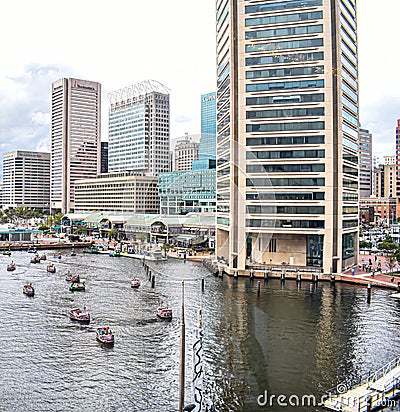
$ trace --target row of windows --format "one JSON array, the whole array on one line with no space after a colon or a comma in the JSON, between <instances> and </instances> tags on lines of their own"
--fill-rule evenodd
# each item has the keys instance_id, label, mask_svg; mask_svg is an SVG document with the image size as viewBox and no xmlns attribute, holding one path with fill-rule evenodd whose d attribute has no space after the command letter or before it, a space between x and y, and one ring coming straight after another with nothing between
<instances>
[{"instance_id":1,"label":"row of windows","mask_svg":"<svg viewBox=\"0 0 400 412\"><path fill-rule=\"evenodd\" d=\"M247 178L246 181L246 186L250 187L255 186L259 187L268 186L284 186L288 187L297 186L325 186L325 178L270 178L272 179L266 178L255 178L251 179Z\"/></svg>"},{"instance_id":2,"label":"row of windows","mask_svg":"<svg viewBox=\"0 0 400 412\"><path fill-rule=\"evenodd\" d=\"M357 220L343 220L342 224L342 228L344 229L354 227L358 227L359 225L359 221Z\"/></svg>"},{"instance_id":3,"label":"row of windows","mask_svg":"<svg viewBox=\"0 0 400 412\"><path fill-rule=\"evenodd\" d=\"M303 201L303 200L307 201L314 200L325 200L325 192L298 192L288 193L282 192L284 193L278 192L246 192L246 200L260 201L267 200L274 200L278 201L287 200Z\"/></svg>"},{"instance_id":4,"label":"row of windows","mask_svg":"<svg viewBox=\"0 0 400 412\"><path fill-rule=\"evenodd\" d=\"M325 150L285 150L283 151L250 151L246 152L246 159L280 159L301 158L325 158Z\"/></svg>"},{"instance_id":5,"label":"row of windows","mask_svg":"<svg viewBox=\"0 0 400 412\"><path fill-rule=\"evenodd\" d=\"M247 209L247 213L252 214L310 214L317 215L324 214L325 208L322 206L266 206L252 205L248 205L246 209Z\"/></svg>"},{"instance_id":6,"label":"row of windows","mask_svg":"<svg viewBox=\"0 0 400 412\"><path fill-rule=\"evenodd\" d=\"M246 139L246 146L269 145L292 145L315 144L325 144L325 136L321 135L312 135L310 136L295 136L261 137L251 137Z\"/></svg>"},{"instance_id":7,"label":"row of windows","mask_svg":"<svg viewBox=\"0 0 400 412\"><path fill-rule=\"evenodd\" d=\"M325 112L324 107L315 107L311 108L307 108L285 109L267 110L247 111L246 118L249 119L272 118L284 118L282 117L290 118L295 117L324 116Z\"/></svg>"},{"instance_id":8,"label":"row of windows","mask_svg":"<svg viewBox=\"0 0 400 412\"><path fill-rule=\"evenodd\" d=\"M312 20L319 20L323 18L323 14L322 11L317 11L315 12L311 12L297 13L281 15L274 15L265 17L247 18L245 21L245 27L264 25L277 24L293 22L298 22ZM257 7L256 5L254 6L247 6L250 7Z\"/></svg>"},{"instance_id":9,"label":"row of windows","mask_svg":"<svg viewBox=\"0 0 400 412\"><path fill-rule=\"evenodd\" d=\"M323 25L320 24L316 25L300 26L294 27L282 28L278 28L263 30L249 31L245 33L245 37L247 40L252 39L260 39L274 37L294 36L306 34L315 34L323 32Z\"/></svg>"},{"instance_id":10,"label":"row of windows","mask_svg":"<svg viewBox=\"0 0 400 412\"><path fill-rule=\"evenodd\" d=\"M257 165L251 164L246 165L246 173L289 173L312 172L325 172L325 165L321 163L317 164L278 164L280 165L261 164Z\"/></svg>"},{"instance_id":11,"label":"row of windows","mask_svg":"<svg viewBox=\"0 0 400 412\"><path fill-rule=\"evenodd\" d=\"M297 8L304 8L320 6L322 5L322 0L294 0L290 1L286 1L282 2L251 5L245 7L245 13L253 13L268 12L278 10L285 10Z\"/></svg>"},{"instance_id":12,"label":"row of windows","mask_svg":"<svg viewBox=\"0 0 400 412\"><path fill-rule=\"evenodd\" d=\"M246 79L254 79L275 77L279 77L298 76L307 75L307 76L323 74L324 72L324 66L314 66L310 67L294 67L271 69L258 70L246 71Z\"/></svg>"},{"instance_id":13,"label":"row of windows","mask_svg":"<svg viewBox=\"0 0 400 412\"><path fill-rule=\"evenodd\" d=\"M358 214L358 207L343 207L343 214Z\"/></svg>"},{"instance_id":14,"label":"row of windows","mask_svg":"<svg viewBox=\"0 0 400 412\"><path fill-rule=\"evenodd\" d=\"M286 41L277 42L261 43L254 43L246 45L245 48L246 53L250 53L270 51L283 50L297 49L323 46L323 38L315 38L313 39L309 39Z\"/></svg>"},{"instance_id":15,"label":"row of windows","mask_svg":"<svg viewBox=\"0 0 400 412\"><path fill-rule=\"evenodd\" d=\"M293 81L280 82L270 83L262 83L246 84L246 92L256 92L271 91L282 90L299 89L316 88L320 88L324 87L324 80L313 80L309 79L311 80Z\"/></svg>"},{"instance_id":16,"label":"row of windows","mask_svg":"<svg viewBox=\"0 0 400 412\"><path fill-rule=\"evenodd\" d=\"M252 133L261 132L271 132L292 131L315 130L325 130L325 122L321 121L314 122L301 122L279 123L255 124L246 124L246 132Z\"/></svg>"},{"instance_id":17,"label":"row of windows","mask_svg":"<svg viewBox=\"0 0 400 412\"><path fill-rule=\"evenodd\" d=\"M310 53L296 53L292 54L276 55L257 57L249 57L245 59L246 62L246 66L266 65L273 64L289 63L296 62L315 61L324 60L324 52L312 52Z\"/></svg>"},{"instance_id":18,"label":"row of windows","mask_svg":"<svg viewBox=\"0 0 400 412\"><path fill-rule=\"evenodd\" d=\"M275 228L273 227L282 228L298 228L309 229L307 228L314 229L323 229L325 224L324 220L279 220L257 219L246 219L246 227L252 227Z\"/></svg>"}]
</instances>

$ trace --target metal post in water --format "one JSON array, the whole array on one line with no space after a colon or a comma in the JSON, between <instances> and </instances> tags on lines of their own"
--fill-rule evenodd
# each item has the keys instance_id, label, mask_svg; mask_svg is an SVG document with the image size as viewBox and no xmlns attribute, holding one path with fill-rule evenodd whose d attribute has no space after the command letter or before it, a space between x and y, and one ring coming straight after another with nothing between
<instances>
[{"instance_id":1,"label":"metal post in water","mask_svg":"<svg viewBox=\"0 0 400 412\"><path fill-rule=\"evenodd\" d=\"M371 299L372 290L372 286L373 285L369 284L367 286L367 302L370 303Z\"/></svg>"},{"instance_id":2,"label":"metal post in water","mask_svg":"<svg viewBox=\"0 0 400 412\"><path fill-rule=\"evenodd\" d=\"M155 275L153 274L151 278L151 288L154 288L155 286Z\"/></svg>"},{"instance_id":3,"label":"metal post in water","mask_svg":"<svg viewBox=\"0 0 400 412\"><path fill-rule=\"evenodd\" d=\"M193 393L193 398L195 407L192 412L201 412L202 408L203 398L203 377L204 373L203 364L203 340L202 319L202 315L201 310L198 310L197 322L198 320L197 328L194 329L193 342L193 379L192 383Z\"/></svg>"},{"instance_id":4,"label":"metal post in water","mask_svg":"<svg viewBox=\"0 0 400 412\"><path fill-rule=\"evenodd\" d=\"M185 379L185 328L184 305L184 281L182 281L182 301L181 316L180 339L180 385L179 408L179 412L183 411L184 405L184 401Z\"/></svg>"},{"instance_id":5,"label":"metal post in water","mask_svg":"<svg viewBox=\"0 0 400 412\"><path fill-rule=\"evenodd\" d=\"M201 280L201 289L203 293L205 289L205 281L203 277Z\"/></svg>"},{"instance_id":6,"label":"metal post in water","mask_svg":"<svg viewBox=\"0 0 400 412\"><path fill-rule=\"evenodd\" d=\"M259 280L257 283L257 293L258 297L260 297L260 293L261 283Z\"/></svg>"}]
</instances>

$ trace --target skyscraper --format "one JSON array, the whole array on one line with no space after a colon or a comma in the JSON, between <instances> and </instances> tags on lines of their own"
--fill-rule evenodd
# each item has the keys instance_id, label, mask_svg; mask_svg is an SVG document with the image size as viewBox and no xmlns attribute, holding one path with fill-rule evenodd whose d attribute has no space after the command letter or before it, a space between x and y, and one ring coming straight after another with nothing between
<instances>
[{"instance_id":1,"label":"skyscraper","mask_svg":"<svg viewBox=\"0 0 400 412\"><path fill-rule=\"evenodd\" d=\"M74 209L74 182L79 179L95 177L100 170L101 106L101 85L95 82L70 78L62 78L52 84L51 144L51 210L66 213Z\"/></svg>"},{"instance_id":2,"label":"skyscraper","mask_svg":"<svg viewBox=\"0 0 400 412\"><path fill-rule=\"evenodd\" d=\"M358 78L356 4L355 0L299 0L253 3L243 0L217 0L217 7L217 210L217 255L228 259L230 272L244 270L249 261L273 263L277 265L288 264L298 267L311 267L322 272L337 274L357 262L358 204Z\"/></svg>"},{"instance_id":3,"label":"skyscraper","mask_svg":"<svg viewBox=\"0 0 400 412\"><path fill-rule=\"evenodd\" d=\"M110 101L109 118L109 137L108 168L109 172L129 170L135 170L155 176L160 172L169 171L170 163L169 147L170 143L170 117L169 92L167 88L158 82L149 80L107 94Z\"/></svg>"},{"instance_id":4,"label":"skyscraper","mask_svg":"<svg viewBox=\"0 0 400 412\"><path fill-rule=\"evenodd\" d=\"M364 129L360 129L359 153L360 159L359 167L360 173L360 197L368 197L372 195L372 135L368 130Z\"/></svg>"},{"instance_id":5,"label":"skyscraper","mask_svg":"<svg viewBox=\"0 0 400 412\"><path fill-rule=\"evenodd\" d=\"M192 162L198 159L199 155L199 143L192 140L190 136L186 133L184 138L178 141L176 145L174 150L174 154L175 164L174 171L178 171L191 170L192 168Z\"/></svg>"},{"instance_id":6,"label":"skyscraper","mask_svg":"<svg viewBox=\"0 0 400 412\"><path fill-rule=\"evenodd\" d=\"M101 142L101 168L100 172L103 173L107 173L108 171L108 142Z\"/></svg>"}]
</instances>

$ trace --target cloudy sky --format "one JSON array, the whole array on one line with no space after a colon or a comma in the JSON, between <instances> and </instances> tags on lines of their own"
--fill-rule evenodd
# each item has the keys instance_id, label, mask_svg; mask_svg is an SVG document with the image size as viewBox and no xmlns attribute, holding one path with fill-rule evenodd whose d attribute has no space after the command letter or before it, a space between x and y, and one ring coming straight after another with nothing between
<instances>
[{"instance_id":1,"label":"cloudy sky","mask_svg":"<svg viewBox=\"0 0 400 412\"><path fill-rule=\"evenodd\" d=\"M200 95L214 90L215 41L214 34L214 0L156 0L140 2L136 0L118 0L112 3L101 0L68 1L40 0L14 0L0 5L0 49L1 53L0 76L0 154L14 150L49 150L50 98L51 82L61 77L74 77L101 82L103 89L103 138L107 139L107 93L146 79L157 79L171 90L171 137L183 136L185 132L196 134L200 132ZM359 26L360 96L362 127L369 129L374 135L374 152L379 156L394 154L396 121L400 116L400 92L397 20L400 13L400 0L379 0L379 6L372 0L358 0Z\"/></svg>"}]
</instances>

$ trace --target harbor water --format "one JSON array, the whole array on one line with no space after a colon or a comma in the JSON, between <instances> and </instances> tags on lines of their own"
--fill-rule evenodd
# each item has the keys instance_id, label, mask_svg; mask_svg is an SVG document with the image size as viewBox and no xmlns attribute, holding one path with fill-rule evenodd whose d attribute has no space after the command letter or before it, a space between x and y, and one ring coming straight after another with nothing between
<instances>
[{"instance_id":1,"label":"harbor water","mask_svg":"<svg viewBox=\"0 0 400 412\"><path fill-rule=\"evenodd\" d=\"M13 252L11 256L0 256L0 300L2 308L0 363L0 411L132 411L177 412L179 396L179 359L181 284L185 279L186 353L186 403L191 403L191 345L197 310L201 308L203 315L204 341L205 397L214 403L217 411L322 411L320 406L284 406L272 400L280 395L293 399L312 395L317 401L330 389L345 379L355 378L380 367L397 355L400 348L400 303L389 298L390 290L374 289L368 304L366 288L353 285L301 282L262 281L259 296L257 292L258 280L213 277L200 263L172 259L157 264L150 262L156 273L154 290L139 259L84 254L79 250L76 257L64 250L60 260L52 258L53 252L45 251L49 259L38 264L30 264L31 255L24 251ZM109 325L115 334L115 346L105 347L95 339L96 326ZM64 276L68 270L86 280L86 292L70 292ZM81 325L69 320L69 309L85 306L91 315L90 325ZM158 320L155 312L161 299L174 309L172 322ZM21 294L25 282L32 282L36 295L32 298ZM129 284L134 275L141 278L141 287L133 290ZM7 272L6 266L13 260L18 264L15 272ZM46 273L46 266L55 261L57 273ZM204 279L205 291L201 291L201 279Z\"/></svg>"}]
</instances>

